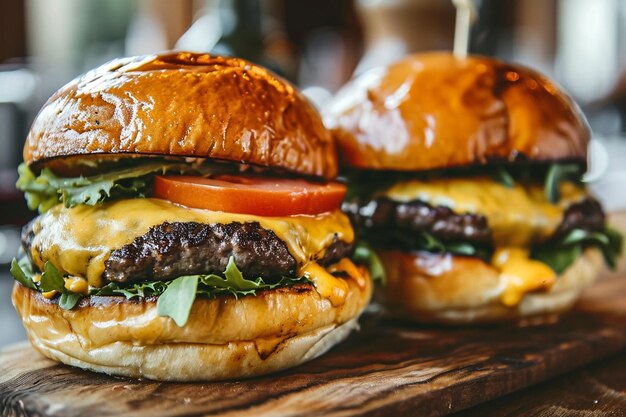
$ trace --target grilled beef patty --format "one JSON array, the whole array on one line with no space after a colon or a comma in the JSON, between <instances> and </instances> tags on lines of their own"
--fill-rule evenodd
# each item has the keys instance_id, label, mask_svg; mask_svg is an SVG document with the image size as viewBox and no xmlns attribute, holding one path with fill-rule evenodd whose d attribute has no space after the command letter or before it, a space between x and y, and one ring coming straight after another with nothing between
<instances>
[{"instance_id":1,"label":"grilled beef patty","mask_svg":"<svg viewBox=\"0 0 626 417\"><path fill-rule=\"evenodd\" d=\"M564 236L571 231L575 229L581 229L589 231L598 231L603 229L606 221L605 215L599 202L592 198L588 198L568 207L565 212L562 221L558 227L552 238L556 238Z\"/></svg>"},{"instance_id":2,"label":"grilled beef patty","mask_svg":"<svg viewBox=\"0 0 626 417\"><path fill-rule=\"evenodd\" d=\"M343 209L350 217L356 226L360 229L367 229L383 234L387 231L414 232L427 232L444 241L470 241L480 243L491 243L492 233L488 226L486 216L474 214L456 214L450 208L442 206L432 206L427 203L417 200L405 203L396 202L386 198L378 198L361 207L354 203L344 204Z\"/></svg>"},{"instance_id":3,"label":"grilled beef patty","mask_svg":"<svg viewBox=\"0 0 626 417\"><path fill-rule=\"evenodd\" d=\"M245 277L253 279L261 277L268 283L276 282L284 276L295 276L298 266L295 259L289 252L287 246L273 231L262 228L258 222L244 223L235 222L226 224L204 224L193 222L167 222L151 228L145 235L137 237L133 242L113 251L105 264L104 278L113 282L124 282L170 280L184 275L222 273L226 268L229 258L233 255L235 263ZM351 254L355 246L335 238L319 262L325 266ZM22 244L29 255L34 235L31 223L24 228L22 234Z\"/></svg>"},{"instance_id":4,"label":"grilled beef patty","mask_svg":"<svg viewBox=\"0 0 626 417\"><path fill-rule=\"evenodd\" d=\"M493 246L492 231L489 227L487 218L479 214L458 214L449 208L442 206L433 206L425 202L417 200L409 202L396 202L385 197L371 200L365 204L359 204L355 202L345 203L342 208L350 217L357 229L368 236L368 240L393 246L396 241L400 246L395 249L407 249L402 246L405 242L398 242L397 237L415 232L426 232L445 242L469 242L481 245ZM591 231L603 229L605 222L605 216L599 203L594 198L587 198L567 208L560 224L551 239L563 236L574 229L582 229Z\"/></svg>"}]
</instances>

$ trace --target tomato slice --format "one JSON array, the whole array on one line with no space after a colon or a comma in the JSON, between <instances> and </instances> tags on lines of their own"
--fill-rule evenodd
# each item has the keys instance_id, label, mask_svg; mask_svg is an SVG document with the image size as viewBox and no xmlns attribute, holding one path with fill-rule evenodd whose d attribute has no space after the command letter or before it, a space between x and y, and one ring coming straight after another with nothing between
<instances>
[{"instance_id":1,"label":"tomato slice","mask_svg":"<svg viewBox=\"0 0 626 417\"><path fill-rule=\"evenodd\" d=\"M338 209L346 193L346 186L337 182L315 183L300 179L275 178L249 175L220 175L209 178L190 176L156 176L154 184L154 196L166 200L189 207L234 213L268 216L285 216L301 214L313 215Z\"/></svg>"}]
</instances>

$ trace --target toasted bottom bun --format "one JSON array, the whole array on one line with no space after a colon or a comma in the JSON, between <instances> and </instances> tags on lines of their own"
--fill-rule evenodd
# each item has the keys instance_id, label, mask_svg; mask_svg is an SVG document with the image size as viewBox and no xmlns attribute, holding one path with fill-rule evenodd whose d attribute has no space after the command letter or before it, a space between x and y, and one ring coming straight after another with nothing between
<instances>
[{"instance_id":1,"label":"toasted bottom bun","mask_svg":"<svg viewBox=\"0 0 626 417\"><path fill-rule=\"evenodd\" d=\"M505 306L500 300L506 286L506 282L495 268L480 259L442 254L387 252L378 252L387 274L387 282L385 292L382 298L386 308L392 315L414 321L459 324L479 322L494 322L562 312L570 308L578 298L583 289L595 280L602 266L602 256L599 250L590 248L565 271L558 277L556 282L549 290L526 293L518 304L512 307Z\"/></svg>"},{"instance_id":2,"label":"toasted bottom bun","mask_svg":"<svg viewBox=\"0 0 626 417\"><path fill-rule=\"evenodd\" d=\"M255 376L292 367L319 356L348 335L357 325L356 320L370 300L372 288L369 278L359 283L347 278L349 290L343 303L334 307L329 300L321 296L312 285L306 284L258 292L257 296L248 296L237 299L230 297L220 297L216 299L198 299L194 304L187 324L181 328L171 319L157 316L156 299L127 300L121 297L88 297L72 310L62 310L54 300L47 300L39 293L16 284L13 291L13 302L22 319L31 343L45 356L76 367L114 375L173 381L205 381Z\"/></svg>"}]
</instances>

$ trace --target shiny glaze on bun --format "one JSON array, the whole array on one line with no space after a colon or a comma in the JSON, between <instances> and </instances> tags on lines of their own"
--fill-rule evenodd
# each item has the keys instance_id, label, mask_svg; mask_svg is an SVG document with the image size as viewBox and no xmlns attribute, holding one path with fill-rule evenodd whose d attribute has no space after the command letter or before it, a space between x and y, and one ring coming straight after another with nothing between
<instances>
[{"instance_id":1,"label":"shiny glaze on bun","mask_svg":"<svg viewBox=\"0 0 626 417\"><path fill-rule=\"evenodd\" d=\"M117 59L89 72L66 85L50 98L34 121L24 148L24 160L29 164L43 165L53 158L63 158L79 155L121 156L156 155L212 158L283 169L307 175L333 178L337 171L337 157L330 134L325 129L317 111L291 84L263 68L241 59L182 52Z\"/></svg>"},{"instance_id":2,"label":"shiny glaze on bun","mask_svg":"<svg viewBox=\"0 0 626 417\"><path fill-rule=\"evenodd\" d=\"M374 69L359 76L340 91L325 113L325 120L338 140L341 157L346 165L354 168L409 171L434 169L479 164L492 160L511 162L523 160L543 161L566 160L584 160L590 135L588 124L577 105L561 88L534 70L485 57L473 56L459 60L449 53L438 52L412 55L385 68Z\"/></svg>"}]
</instances>

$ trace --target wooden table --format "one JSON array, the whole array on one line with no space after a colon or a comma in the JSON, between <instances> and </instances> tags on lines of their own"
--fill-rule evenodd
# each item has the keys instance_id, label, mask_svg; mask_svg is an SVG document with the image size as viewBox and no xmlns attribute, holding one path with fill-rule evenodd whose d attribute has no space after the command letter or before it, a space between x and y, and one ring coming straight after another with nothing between
<instances>
[{"instance_id":1,"label":"wooden table","mask_svg":"<svg viewBox=\"0 0 626 417\"><path fill-rule=\"evenodd\" d=\"M388 320L372 315L365 317L360 331L319 359L282 373L243 381L189 384L142 381L104 376L74 369L49 361L24 344L11 347L0 352L0 409L5 416L50 415L66 417L81 416L191 416L216 414L249 416L354 415L386 416L391 415L441 416L464 410L467 416L500 415L571 415L570 411L581 409L580 416L624 415L624 388L626 384L626 354L540 385L536 384L626 350L626 266L623 259L620 272L610 274L587 291L575 309L558 320L543 325L460 328L441 328L420 326Z\"/></svg>"},{"instance_id":2,"label":"wooden table","mask_svg":"<svg viewBox=\"0 0 626 417\"><path fill-rule=\"evenodd\" d=\"M459 413L454 417L531 417L557 417L576 416L580 417L611 416L615 417L626 416L626 350L619 355L593 364L580 370L511 394Z\"/></svg>"}]
</instances>

